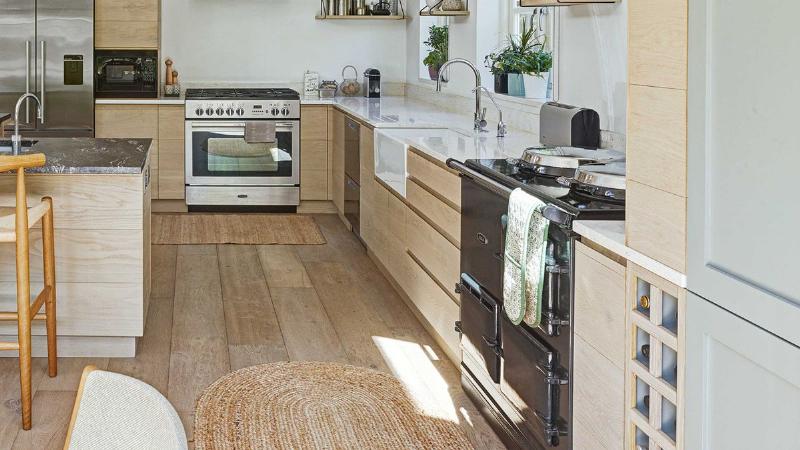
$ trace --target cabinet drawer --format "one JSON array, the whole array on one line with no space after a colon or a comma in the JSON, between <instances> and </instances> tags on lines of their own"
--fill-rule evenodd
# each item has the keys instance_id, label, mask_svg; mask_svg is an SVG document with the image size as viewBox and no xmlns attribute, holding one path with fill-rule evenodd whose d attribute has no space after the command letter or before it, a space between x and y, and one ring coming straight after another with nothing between
<instances>
[{"instance_id":1,"label":"cabinet drawer","mask_svg":"<svg viewBox=\"0 0 800 450\"><path fill-rule=\"evenodd\" d=\"M420 184L427 187L432 191L453 204L456 208L460 209L461 201L461 189L460 178L455 173L443 168L419 155L412 150L408 152L407 159L407 170L409 178L415 180Z\"/></svg>"},{"instance_id":2,"label":"cabinet drawer","mask_svg":"<svg viewBox=\"0 0 800 450\"><path fill-rule=\"evenodd\" d=\"M575 450L591 450L600 449L616 450L624 448L624 414L625 384L624 369L617 366L602 355L576 333L574 340L574 365L572 377L573 393L573 415L574 439L573 444ZM624 343L620 343L620 349L624 349Z\"/></svg>"},{"instance_id":3,"label":"cabinet drawer","mask_svg":"<svg viewBox=\"0 0 800 450\"><path fill-rule=\"evenodd\" d=\"M460 278L460 252L455 246L413 211L409 211L407 221L407 238L409 250L443 287L448 290L448 294L455 299L454 289Z\"/></svg>"},{"instance_id":4,"label":"cabinet drawer","mask_svg":"<svg viewBox=\"0 0 800 450\"><path fill-rule=\"evenodd\" d=\"M97 138L143 138L158 139L158 107L154 105L97 105L95 109L95 133Z\"/></svg>"},{"instance_id":5,"label":"cabinet drawer","mask_svg":"<svg viewBox=\"0 0 800 450\"><path fill-rule=\"evenodd\" d=\"M576 245L575 280L575 301L574 324L575 334L580 336L603 356L609 359L617 367L622 371L625 363L625 331L626 327L625 292L625 267L579 242Z\"/></svg>"},{"instance_id":6,"label":"cabinet drawer","mask_svg":"<svg viewBox=\"0 0 800 450\"><path fill-rule=\"evenodd\" d=\"M444 343L445 350L453 361L460 361L459 336L454 327L455 323L459 317L459 307L448 294L444 292L420 265L410 256L405 254L410 271L408 284L404 287L409 298L414 304L417 310L421 314L438 336L440 343Z\"/></svg>"},{"instance_id":7,"label":"cabinet drawer","mask_svg":"<svg viewBox=\"0 0 800 450\"><path fill-rule=\"evenodd\" d=\"M406 196L410 204L422 215L431 222L453 243L460 246L461 224L460 213L433 195L424 188L411 179L406 184Z\"/></svg>"}]
</instances>

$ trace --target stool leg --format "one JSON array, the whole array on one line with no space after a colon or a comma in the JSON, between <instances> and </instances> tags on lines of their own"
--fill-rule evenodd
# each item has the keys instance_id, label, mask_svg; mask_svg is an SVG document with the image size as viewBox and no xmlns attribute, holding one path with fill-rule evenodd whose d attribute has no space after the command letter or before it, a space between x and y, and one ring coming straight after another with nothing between
<instances>
[{"instance_id":1,"label":"stool leg","mask_svg":"<svg viewBox=\"0 0 800 450\"><path fill-rule=\"evenodd\" d=\"M44 282L45 286L50 288L50 294L45 301L48 359L48 373L51 378L57 376L57 345L56 322L56 297L55 264L53 209L52 198L46 197L42 200L49 203L49 211L42 217L43 239L43 252Z\"/></svg>"},{"instance_id":2,"label":"stool leg","mask_svg":"<svg viewBox=\"0 0 800 450\"><path fill-rule=\"evenodd\" d=\"M16 213L16 269L18 328L20 383L20 390L22 406L22 425L24 430L29 430L32 424L31 377L31 345L30 286L29 239L27 213L27 205L24 180L24 170L19 168L17 178Z\"/></svg>"}]
</instances>

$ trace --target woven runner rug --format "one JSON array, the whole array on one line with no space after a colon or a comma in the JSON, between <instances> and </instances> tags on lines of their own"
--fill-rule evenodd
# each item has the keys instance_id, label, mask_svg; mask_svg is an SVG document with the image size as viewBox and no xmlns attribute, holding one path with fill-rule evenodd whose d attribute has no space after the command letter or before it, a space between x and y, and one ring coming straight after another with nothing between
<instances>
[{"instance_id":1,"label":"woven runner rug","mask_svg":"<svg viewBox=\"0 0 800 450\"><path fill-rule=\"evenodd\" d=\"M290 214L168 214L160 213L152 215L152 244L278 244L291 245L326 244L325 240L312 216Z\"/></svg>"}]
</instances>

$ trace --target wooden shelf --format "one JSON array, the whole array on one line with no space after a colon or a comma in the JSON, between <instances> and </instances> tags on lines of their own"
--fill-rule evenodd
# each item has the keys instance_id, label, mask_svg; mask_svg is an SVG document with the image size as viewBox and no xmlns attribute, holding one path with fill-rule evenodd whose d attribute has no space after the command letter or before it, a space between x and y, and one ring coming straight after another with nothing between
<instances>
[{"instance_id":1,"label":"wooden shelf","mask_svg":"<svg viewBox=\"0 0 800 450\"><path fill-rule=\"evenodd\" d=\"M382 16L378 15L367 15L363 16L353 15L329 15L325 16L321 15L314 16L318 20L405 20L408 16L400 15L386 15Z\"/></svg>"},{"instance_id":2,"label":"wooden shelf","mask_svg":"<svg viewBox=\"0 0 800 450\"><path fill-rule=\"evenodd\" d=\"M455 11L433 10L426 10L424 11L420 11L420 16L469 16L470 14L469 10L463 11Z\"/></svg>"}]
</instances>

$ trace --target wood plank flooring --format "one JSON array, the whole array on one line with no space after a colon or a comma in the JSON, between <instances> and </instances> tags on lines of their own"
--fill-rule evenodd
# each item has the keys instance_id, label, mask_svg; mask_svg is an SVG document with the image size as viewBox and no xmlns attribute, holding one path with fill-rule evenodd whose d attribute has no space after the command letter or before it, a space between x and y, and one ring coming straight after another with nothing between
<instances>
[{"instance_id":1,"label":"wood plank flooring","mask_svg":"<svg viewBox=\"0 0 800 450\"><path fill-rule=\"evenodd\" d=\"M16 358L0 358L0 449L61 448L83 365L89 364L142 379L166 395L179 412L191 440L194 402L207 385L230 371L255 364L287 360L329 360L370 367L393 374L405 384L417 404L429 415L459 422L478 449L504 448L461 389L457 370L367 256L362 246L334 214L315 217L326 239L326 245L292 246L210 245L153 246L153 287L144 336L140 341L136 358L118 359L92 358L60 358L58 378L48 379L45 359L35 359L33 366L34 410L32 431L20 430L18 369Z\"/></svg>"}]
</instances>

